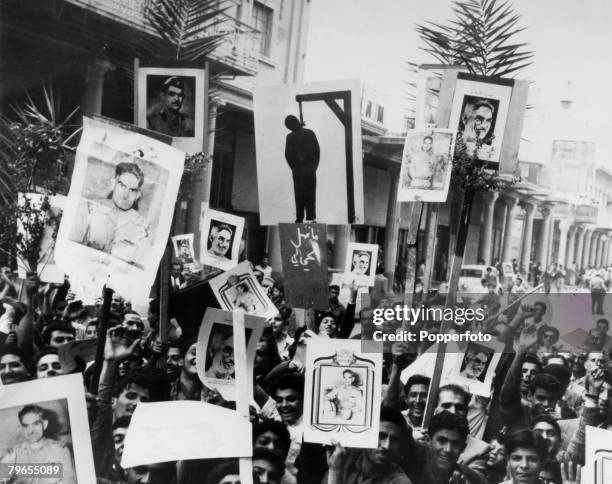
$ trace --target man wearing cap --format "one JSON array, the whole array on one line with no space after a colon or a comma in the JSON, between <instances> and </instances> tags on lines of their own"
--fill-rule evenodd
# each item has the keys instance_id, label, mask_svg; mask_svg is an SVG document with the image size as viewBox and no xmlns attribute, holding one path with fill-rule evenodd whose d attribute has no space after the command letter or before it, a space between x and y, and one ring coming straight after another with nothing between
<instances>
[{"instance_id":1,"label":"man wearing cap","mask_svg":"<svg viewBox=\"0 0 612 484\"><path fill-rule=\"evenodd\" d=\"M292 171L294 186L296 213L295 223L302 223L306 214L306 222L315 222L316 218L316 172L320 159L320 147L315 133L311 130L303 127L302 123L294 115L290 115L285 118L285 127L291 131L286 137L285 156L287 162Z\"/></svg>"},{"instance_id":2,"label":"man wearing cap","mask_svg":"<svg viewBox=\"0 0 612 484\"><path fill-rule=\"evenodd\" d=\"M497 292L497 285L496 281L491 280L487 280L486 287L488 292L481 298L475 303L481 305L485 310L485 319L497 313L501 307L500 296Z\"/></svg>"},{"instance_id":3,"label":"man wearing cap","mask_svg":"<svg viewBox=\"0 0 612 484\"><path fill-rule=\"evenodd\" d=\"M147 128L156 131L175 137L194 137L194 122L185 113L181 111L185 95L185 88L183 79L176 76L170 76L164 83L162 87L162 93L163 107L147 117Z\"/></svg>"}]
</instances>

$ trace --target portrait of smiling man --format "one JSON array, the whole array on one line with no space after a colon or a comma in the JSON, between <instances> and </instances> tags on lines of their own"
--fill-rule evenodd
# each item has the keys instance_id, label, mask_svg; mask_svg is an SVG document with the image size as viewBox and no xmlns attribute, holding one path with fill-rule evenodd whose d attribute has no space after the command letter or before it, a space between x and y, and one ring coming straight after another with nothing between
<instances>
[{"instance_id":1,"label":"portrait of smiling man","mask_svg":"<svg viewBox=\"0 0 612 484\"><path fill-rule=\"evenodd\" d=\"M53 463L62 465L62 477L58 479L52 478L45 479L45 482L56 483L77 484L76 475L70 450L64 443L46 436L50 422L45 409L35 404L29 404L24 406L18 411L17 415L21 429L21 435L18 443L7 451L5 455L0 458L0 464L44 464ZM38 482L36 479L27 482ZM26 482L19 480L15 482Z\"/></svg>"}]
</instances>

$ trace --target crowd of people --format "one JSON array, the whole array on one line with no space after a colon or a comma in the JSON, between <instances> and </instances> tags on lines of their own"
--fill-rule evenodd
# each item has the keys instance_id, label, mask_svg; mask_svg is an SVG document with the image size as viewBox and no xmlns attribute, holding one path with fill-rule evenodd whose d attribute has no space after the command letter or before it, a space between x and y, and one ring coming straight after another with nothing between
<instances>
[{"instance_id":1,"label":"crowd of people","mask_svg":"<svg viewBox=\"0 0 612 484\"><path fill-rule=\"evenodd\" d=\"M319 338L367 338L376 328L372 322L373 307L356 308L358 288L351 286L349 299L344 304L339 301L341 287L329 285L329 307L300 319L285 301L282 285L275 281L267 259L252 268L261 285L267 286L279 313L266 324L253 361L254 393L250 411L253 447L252 468L254 483L313 484L481 484L573 484L580 481L580 467L585 464L585 425L593 425L612 430L612 373L609 369L612 346L608 319L601 316L582 347L569 349L559 346L559 332L552 322L544 324L547 303L517 304L515 312L482 329L506 347L493 378L490 398L470 394L468 388L445 380L430 392L431 374L415 374L403 383L401 375L431 343L394 343L383 356L383 390L377 449L351 449L334 440L328 446L303 441L302 429L304 398L304 351ZM127 300L113 294L102 361L87 363L79 359L71 372L82 372L96 473L99 483L227 484L241 482L237 459L208 459L162 462L125 469L121 467L124 439L138 403L193 399L235 409L235 402L226 401L219 392L201 383L196 367L197 340L184 337L177 321L163 326L168 334L160 335L159 301L152 300L147 315L137 313ZM3 385L53 377L67 372L60 359L60 347L75 341L98 337L102 300L87 306L71 291L68 279L63 285L41 283L35 275L19 281L7 267L0 270L0 377ZM22 410L19 416L28 449L48 438L45 410L35 406ZM357 391L350 385L356 375L343 375L348 383L329 396L329 404L342 409L342 395ZM385 294L373 299L377 307L392 307L396 302ZM14 450L0 449L0 462L16 461ZM417 322L413 331L435 326L436 322ZM170 286L180 286L179 274L172 274ZM426 422L426 406L434 406L433 416ZM69 472L61 482L77 482ZM66 451L56 451L66 461ZM458 331L470 330L468 323Z\"/></svg>"}]
</instances>

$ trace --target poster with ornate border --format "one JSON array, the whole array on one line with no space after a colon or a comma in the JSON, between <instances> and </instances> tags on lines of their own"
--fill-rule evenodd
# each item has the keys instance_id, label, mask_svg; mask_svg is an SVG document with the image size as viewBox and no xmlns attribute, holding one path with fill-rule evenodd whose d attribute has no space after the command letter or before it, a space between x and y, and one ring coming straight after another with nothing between
<instances>
[{"instance_id":1,"label":"poster with ornate border","mask_svg":"<svg viewBox=\"0 0 612 484\"><path fill-rule=\"evenodd\" d=\"M382 353L363 353L360 340L350 340L313 338L308 341L306 356L306 371L304 401L304 441L325 444L329 444L332 439L338 441L345 447L376 448L378 444L381 396Z\"/></svg>"}]
</instances>

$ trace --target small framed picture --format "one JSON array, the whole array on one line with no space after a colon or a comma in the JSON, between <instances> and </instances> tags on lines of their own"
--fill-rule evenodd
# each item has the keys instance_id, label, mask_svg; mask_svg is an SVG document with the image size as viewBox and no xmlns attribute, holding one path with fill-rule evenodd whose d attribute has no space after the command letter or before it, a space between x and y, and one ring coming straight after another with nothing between
<instances>
[{"instance_id":1,"label":"small framed picture","mask_svg":"<svg viewBox=\"0 0 612 484\"><path fill-rule=\"evenodd\" d=\"M45 465L45 473L59 479L52 482L96 482L82 374L70 374L8 385L0 387L0 462L4 464L34 464Z\"/></svg>"},{"instance_id":2,"label":"small framed picture","mask_svg":"<svg viewBox=\"0 0 612 484\"><path fill-rule=\"evenodd\" d=\"M503 350L503 345L498 342L469 342L462 357L457 358L455 366L451 372L450 376L451 380L459 384L467 386L472 394L480 395L485 397L489 397L491 392L491 386L495 371Z\"/></svg>"},{"instance_id":3,"label":"small framed picture","mask_svg":"<svg viewBox=\"0 0 612 484\"><path fill-rule=\"evenodd\" d=\"M454 150L454 133L450 130L434 129L421 131L412 131L407 134L403 153L398 192L398 201L404 201L446 202L450 183Z\"/></svg>"},{"instance_id":4,"label":"small framed picture","mask_svg":"<svg viewBox=\"0 0 612 484\"><path fill-rule=\"evenodd\" d=\"M193 245L193 234L184 234L171 237L173 245L174 251L174 257L184 265L192 264L195 260L195 257Z\"/></svg>"},{"instance_id":5,"label":"small framed picture","mask_svg":"<svg viewBox=\"0 0 612 484\"><path fill-rule=\"evenodd\" d=\"M229 271L221 274L210 280L210 286L223 309L232 311L236 309L243 311L246 315L258 316L267 319L274 317L279 311L270 300L265 291L259 284L253 274L248 261L241 263Z\"/></svg>"},{"instance_id":6,"label":"small framed picture","mask_svg":"<svg viewBox=\"0 0 612 484\"><path fill-rule=\"evenodd\" d=\"M205 121L205 69L156 67L140 67L137 73L138 91L137 108L137 125L141 127L168 135L172 137L174 146L190 154L202 151Z\"/></svg>"},{"instance_id":7,"label":"small framed picture","mask_svg":"<svg viewBox=\"0 0 612 484\"><path fill-rule=\"evenodd\" d=\"M376 272L378 253L378 244L366 244L349 242L347 252L347 258L345 264L345 278L349 284L354 281L357 286L373 286Z\"/></svg>"},{"instance_id":8,"label":"small framed picture","mask_svg":"<svg viewBox=\"0 0 612 484\"><path fill-rule=\"evenodd\" d=\"M227 271L237 265L240 251L240 244L244 228L244 218L208 208L204 212L201 224L200 262L205 265L218 268Z\"/></svg>"}]
</instances>

